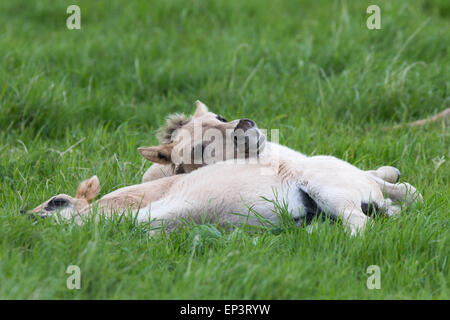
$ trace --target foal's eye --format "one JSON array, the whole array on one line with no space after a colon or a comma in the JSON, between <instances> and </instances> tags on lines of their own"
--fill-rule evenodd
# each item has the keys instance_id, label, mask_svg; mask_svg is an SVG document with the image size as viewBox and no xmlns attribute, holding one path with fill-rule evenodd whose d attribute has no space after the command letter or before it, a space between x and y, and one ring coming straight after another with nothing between
<instances>
[{"instance_id":1,"label":"foal's eye","mask_svg":"<svg viewBox=\"0 0 450 320\"><path fill-rule=\"evenodd\" d=\"M229 122L227 120L220 115L218 115L216 116L217 120L218 120L222 122Z\"/></svg>"}]
</instances>

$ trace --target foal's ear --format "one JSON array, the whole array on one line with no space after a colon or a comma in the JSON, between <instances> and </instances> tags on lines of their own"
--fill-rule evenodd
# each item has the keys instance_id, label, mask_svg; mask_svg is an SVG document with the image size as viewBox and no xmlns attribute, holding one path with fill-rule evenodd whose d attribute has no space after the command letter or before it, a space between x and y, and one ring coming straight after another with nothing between
<instances>
[{"instance_id":1,"label":"foal's ear","mask_svg":"<svg viewBox=\"0 0 450 320\"><path fill-rule=\"evenodd\" d=\"M201 101L198 100L195 102L196 106L196 110L193 116L195 119L195 117L199 117L207 113L208 113L208 109L206 105L201 102Z\"/></svg>"},{"instance_id":2,"label":"foal's ear","mask_svg":"<svg viewBox=\"0 0 450 320\"><path fill-rule=\"evenodd\" d=\"M75 198L80 199L85 199L88 203L92 201L99 193L100 191L100 183L98 177L95 175L88 179L81 182L78 188L76 193Z\"/></svg>"},{"instance_id":3,"label":"foal's ear","mask_svg":"<svg viewBox=\"0 0 450 320\"><path fill-rule=\"evenodd\" d=\"M155 163L166 164L170 164L172 163L171 154L174 146L172 142L167 144L163 144L159 146L143 147L138 148L139 153L145 158L150 161Z\"/></svg>"}]
</instances>

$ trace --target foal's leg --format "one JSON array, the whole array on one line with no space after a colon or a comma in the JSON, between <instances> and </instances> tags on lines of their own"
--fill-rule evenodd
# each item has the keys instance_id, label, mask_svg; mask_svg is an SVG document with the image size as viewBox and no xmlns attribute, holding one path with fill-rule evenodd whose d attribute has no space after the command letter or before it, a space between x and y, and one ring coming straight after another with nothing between
<instances>
[{"instance_id":1,"label":"foal's leg","mask_svg":"<svg viewBox=\"0 0 450 320\"><path fill-rule=\"evenodd\" d=\"M345 183L341 185L328 183L321 179L316 181L313 177L301 184L301 187L316 203L320 210L333 217L342 219L345 227L349 228L351 235L355 235L364 229L369 219L364 213L361 206L363 202L370 203L368 202L372 201L378 204L377 201L367 199L364 202L361 196L361 192L356 188L345 185Z\"/></svg>"},{"instance_id":2,"label":"foal's leg","mask_svg":"<svg viewBox=\"0 0 450 320\"><path fill-rule=\"evenodd\" d=\"M397 183L393 184L376 177L373 177L374 181L378 184L384 194L385 193L392 201L399 201L404 202L408 206L415 202L422 202L423 198L421 194L417 191L415 187L405 182L401 183Z\"/></svg>"},{"instance_id":3,"label":"foal's leg","mask_svg":"<svg viewBox=\"0 0 450 320\"><path fill-rule=\"evenodd\" d=\"M397 168L390 166L382 166L376 170L372 170L364 171L371 176L373 176L381 179L390 183L397 183L399 180L400 176L400 172Z\"/></svg>"},{"instance_id":4,"label":"foal's leg","mask_svg":"<svg viewBox=\"0 0 450 320\"><path fill-rule=\"evenodd\" d=\"M401 206L393 203L391 199L387 198L389 199L385 199L382 208L385 214L389 217L391 216L400 214L401 210Z\"/></svg>"},{"instance_id":5,"label":"foal's leg","mask_svg":"<svg viewBox=\"0 0 450 320\"><path fill-rule=\"evenodd\" d=\"M339 216L343 218L344 224L348 227L349 227L351 235L353 236L360 232L362 232L364 229L369 220L369 219L360 208L359 208L355 206L352 208L348 208L341 210Z\"/></svg>"}]
</instances>

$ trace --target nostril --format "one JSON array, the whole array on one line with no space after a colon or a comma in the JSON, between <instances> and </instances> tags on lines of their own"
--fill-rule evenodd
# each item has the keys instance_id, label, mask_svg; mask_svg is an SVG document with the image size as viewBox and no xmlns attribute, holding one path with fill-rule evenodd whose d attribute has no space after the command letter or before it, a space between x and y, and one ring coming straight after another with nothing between
<instances>
[{"instance_id":1,"label":"nostril","mask_svg":"<svg viewBox=\"0 0 450 320\"><path fill-rule=\"evenodd\" d=\"M249 119L241 119L237 125L235 129L240 129L244 131L248 130L248 129L252 128L256 125L255 122Z\"/></svg>"},{"instance_id":2,"label":"nostril","mask_svg":"<svg viewBox=\"0 0 450 320\"><path fill-rule=\"evenodd\" d=\"M246 124L248 127L249 128L251 128L255 126L255 122L249 119L243 119L243 120Z\"/></svg>"}]
</instances>

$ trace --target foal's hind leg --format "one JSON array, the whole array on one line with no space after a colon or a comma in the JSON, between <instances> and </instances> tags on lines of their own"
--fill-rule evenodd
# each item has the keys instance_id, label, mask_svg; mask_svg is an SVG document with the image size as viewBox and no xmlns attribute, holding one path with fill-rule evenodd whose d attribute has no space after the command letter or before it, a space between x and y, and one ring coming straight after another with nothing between
<instances>
[{"instance_id":1,"label":"foal's hind leg","mask_svg":"<svg viewBox=\"0 0 450 320\"><path fill-rule=\"evenodd\" d=\"M423 198L421 194L417 191L415 187L405 182L401 183L397 183L393 184L376 177L373 178L379 186L381 188L382 192L386 194L391 200L396 201L404 202L408 206L415 202L422 202Z\"/></svg>"},{"instance_id":2,"label":"foal's hind leg","mask_svg":"<svg viewBox=\"0 0 450 320\"><path fill-rule=\"evenodd\" d=\"M383 212L389 217L394 215L398 215L401 211L401 206L393 203L391 199L390 200L389 198L384 200L382 208Z\"/></svg>"},{"instance_id":3,"label":"foal's hind leg","mask_svg":"<svg viewBox=\"0 0 450 320\"><path fill-rule=\"evenodd\" d=\"M390 183L397 183L399 180L400 176L400 172L397 168L390 166L382 166L376 170L372 170L364 171L371 176L373 176L381 179Z\"/></svg>"},{"instance_id":4,"label":"foal's hind leg","mask_svg":"<svg viewBox=\"0 0 450 320\"><path fill-rule=\"evenodd\" d=\"M335 185L329 184L324 181L313 181L310 179L307 183L303 183L302 189L304 189L307 193L316 203L319 209L334 218L341 218L345 227L349 228L351 235L355 235L364 229L369 219L369 218L362 210L361 206L363 202L369 202L369 199L364 199L362 199L361 194L357 188L348 188L344 185ZM376 198L378 199L370 199L370 201L374 202L380 207L379 203L382 198L381 191L380 193Z\"/></svg>"}]
</instances>

